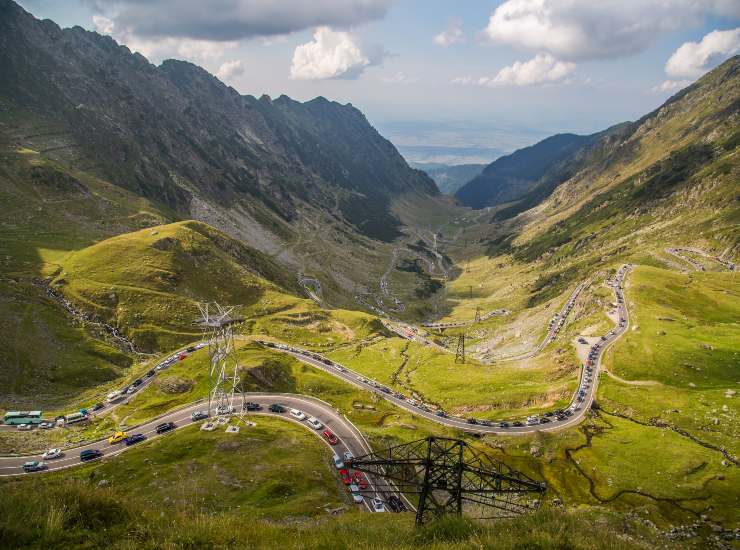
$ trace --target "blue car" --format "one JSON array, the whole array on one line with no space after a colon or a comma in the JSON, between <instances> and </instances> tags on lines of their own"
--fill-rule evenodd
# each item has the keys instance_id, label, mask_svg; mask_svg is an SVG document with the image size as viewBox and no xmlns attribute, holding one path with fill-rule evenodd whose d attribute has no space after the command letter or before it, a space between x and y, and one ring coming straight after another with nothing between
<instances>
[{"instance_id":1,"label":"blue car","mask_svg":"<svg viewBox=\"0 0 740 550\"><path fill-rule=\"evenodd\" d=\"M134 434L128 437L124 440L125 444L128 446L141 442L147 439L145 435L140 433L136 434Z\"/></svg>"}]
</instances>

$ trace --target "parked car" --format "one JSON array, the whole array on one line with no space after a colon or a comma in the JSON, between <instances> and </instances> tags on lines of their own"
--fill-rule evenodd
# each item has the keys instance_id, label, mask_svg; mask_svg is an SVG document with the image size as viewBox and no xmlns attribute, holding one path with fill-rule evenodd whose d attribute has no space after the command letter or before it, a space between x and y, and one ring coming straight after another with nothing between
<instances>
[{"instance_id":1,"label":"parked car","mask_svg":"<svg viewBox=\"0 0 740 550\"><path fill-rule=\"evenodd\" d=\"M143 441L147 439L147 437L143 434L139 433L131 435L124 440L127 447Z\"/></svg>"},{"instance_id":2,"label":"parked car","mask_svg":"<svg viewBox=\"0 0 740 550\"><path fill-rule=\"evenodd\" d=\"M195 411L191 414L191 418L193 422L195 422L201 420L207 419L209 416L207 412L202 410L198 410L200 411Z\"/></svg>"},{"instance_id":3,"label":"parked car","mask_svg":"<svg viewBox=\"0 0 740 550\"><path fill-rule=\"evenodd\" d=\"M402 512L406 510L406 506L404 505L402 500L396 495L392 495L388 497L387 502L388 506L392 511L397 513Z\"/></svg>"},{"instance_id":4,"label":"parked car","mask_svg":"<svg viewBox=\"0 0 740 550\"><path fill-rule=\"evenodd\" d=\"M128 437L127 433L123 431L119 431L111 435L108 439L108 443L112 445L116 444L121 442Z\"/></svg>"},{"instance_id":5,"label":"parked car","mask_svg":"<svg viewBox=\"0 0 740 550\"><path fill-rule=\"evenodd\" d=\"M306 419L307 418L306 414L301 411L297 409L290 409L290 415L294 418L300 421L302 421Z\"/></svg>"},{"instance_id":6,"label":"parked car","mask_svg":"<svg viewBox=\"0 0 740 550\"><path fill-rule=\"evenodd\" d=\"M319 430L323 428L323 424L316 418L314 417L310 417L307 419L307 423L313 428L317 430Z\"/></svg>"},{"instance_id":7,"label":"parked car","mask_svg":"<svg viewBox=\"0 0 740 550\"><path fill-rule=\"evenodd\" d=\"M363 473L358 471L354 471L352 475L353 482L359 487L364 490L368 488L368 483Z\"/></svg>"},{"instance_id":8,"label":"parked car","mask_svg":"<svg viewBox=\"0 0 740 550\"><path fill-rule=\"evenodd\" d=\"M342 469L344 468L344 464L341 458L336 454L333 455L333 460L334 464L337 469Z\"/></svg>"},{"instance_id":9,"label":"parked car","mask_svg":"<svg viewBox=\"0 0 740 550\"><path fill-rule=\"evenodd\" d=\"M216 411L218 415L225 415L234 413L235 411L234 407L229 405L222 405L217 408L217 411Z\"/></svg>"},{"instance_id":10,"label":"parked car","mask_svg":"<svg viewBox=\"0 0 740 550\"><path fill-rule=\"evenodd\" d=\"M24 472L28 472L26 473L41 471L47 468L46 462L41 461L31 461L24 463L23 468Z\"/></svg>"},{"instance_id":11,"label":"parked car","mask_svg":"<svg viewBox=\"0 0 740 550\"><path fill-rule=\"evenodd\" d=\"M262 410L262 406L259 404L251 402L245 402L243 406L243 410L250 411L258 411Z\"/></svg>"},{"instance_id":12,"label":"parked car","mask_svg":"<svg viewBox=\"0 0 740 550\"><path fill-rule=\"evenodd\" d=\"M352 452L348 450L349 451L345 451L343 455L345 461L350 462L354 457L353 453Z\"/></svg>"},{"instance_id":13,"label":"parked car","mask_svg":"<svg viewBox=\"0 0 740 550\"><path fill-rule=\"evenodd\" d=\"M377 513L383 512L387 512L386 511L383 501L379 498L376 497L371 500L371 503L373 511Z\"/></svg>"},{"instance_id":14,"label":"parked car","mask_svg":"<svg viewBox=\"0 0 740 550\"><path fill-rule=\"evenodd\" d=\"M196 351L197 348L195 346L191 346L186 349L186 350L188 353L192 353L192 352Z\"/></svg>"},{"instance_id":15,"label":"parked car","mask_svg":"<svg viewBox=\"0 0 740 550\"><path fill-rule=\"evenodd\" d=\"M269 411L275 413L283 413L287 410L286 409L283 405L276 403L269 405Z\"/></svg>"},{"instance_id":16,"label":"parked car","mask_svg":"<svg viewBox=\"0 0 740 550\"><path fill-rule=\"evenodd\" d=\"M105 406L105 404L101 402L98 402L91 407L91 410L95 412L96 411L103 409Z\"/></svg>"},{"instance_id":17,"label":"parked car","mask_svg":"<svg viewBox=\"0 0 740 550\"><path fill-rule=\"evenodd\" d=\"M144 375L147 377L153 377L156 372L156 370L155 369L151 369Z\"/></svg>"},{"instance_id":18,"label":"parked car","mask_svg":"<svg viewBox=\"0 0 740 550\"><path fill-rule=\"evenodd\" d=\"M156 428L156 432L157 434L161 434L167 432L176 428L176 425L172 422L164 422L166 423L159 424Z\"/></svg>"},{"instance_id":19,"label":"parked car","mask_svg":"<svg viewBox=\"0 0 740 550\"><path fill-rule=\"evenodd\" d=\"M352 496L354 502L360 504L364 502L364 498L362 496L359 492L360 489L357 485L351 484L348 488Z\"/></svg>"},{"instance_id":20,"label":"parked car","mask_svg":"<svg viewBox=\"0 0 740 550\"><path fill-rule=\"evenodd\" d=\"M64 454L61 449L57 448L47 450L44 454L43 452L42 459L45 460L50 460L58 458L61 458Z\"/></svg>"},{"instance_id":21,"label":"parked car","mask_svg":"<svg viewBox=\"0 0 740 550\"><path fill-rule=\"evenodd\" d=\"M38 424L38 427L41 429L51 429L54 427L54 423L49 421L45 421Z\"/></svg>"},{"instance_id":22,"label":"parked car","mask_svg":"<svg viewBox=\"0 0 740 550\"><path fill-rule=\"evenodd\" d=\"M29 431L33 429L33 425L31 424L19 424L17 428L18 431Z\"/></svg>"},{"instance_id":23,"label":"parked car","mask_svg":"<svg viewBox=\"0 0 740 550\"><path fill-rule=\"evenodd\" d=\"M139 379L134 380L131 385L134 387L137 387L143 383L143 380L139 378Z\"/></svg>"},{"instance_id":24,"label":"parked car","mask_svg":"<svg viewBox=\"0 0 740 550\"><path fill-rule=\"evenodd\" d=\"M80 460L84 462L84 461L88 461L103 457L102 451L95 449L88 449L80 452Z\"/></svg>"},{"instance_id":25,"label":"parked car","mask_svg":"<svg viewBox=\"0 0 740 550\"><path fill-rule=\"evenodd\" d=\"M475 425L479 423L478 422L477 419L473 418L467 418L466 421L469 424Z\"/></svg>"},{"instance_id":26,"label":"parked car","mask_svg":"<svg viewBox=\"0 0 740 550\"><path fill-rule=\"evenodd\" d=\"M349 472L346 468L344 469L340 469L339 473L343 483L347 486L351 484L352 484L352 480L349 474Z\"/></svg>"},{"instance_id":27,"label":"parked car","mask_svg":"<svg viewBox=\"0 0 740 550\"><path fill-rule=\"evenodd\" d=\"M332 431L327 428L322 433L323 437L328 441L330 445L335 445L339 442L338 441L337 437L334 435Z\"/></svg>"}]
</instances>

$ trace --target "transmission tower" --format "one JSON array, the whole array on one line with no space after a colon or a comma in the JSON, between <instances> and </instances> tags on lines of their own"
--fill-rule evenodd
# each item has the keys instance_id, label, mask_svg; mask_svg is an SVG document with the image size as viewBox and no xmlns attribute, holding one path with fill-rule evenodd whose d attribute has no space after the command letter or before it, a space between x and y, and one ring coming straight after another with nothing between
<instances>
[{"instance_id":1,"label":"transmission tower","mask_svg":"<svg viewBox=\"0 0 740 550\"><path fill-rule=\"evenodd\" d=\"M465 333L463 333L458 336L457 348L456 351L455 363L465 364Z\"/></svg>"},{"instance_id":2,"label":"transmission tower","mask_svg":"<svg viewBox=\"0 0 740 550\"><path fill-rule=\"evenodd\" d=\"M208 339L208 348L210 360L208 404L208 414L211 415L214 408L217 416L225 416L234 414L241 419L243 415L242 408L236 406L235 394L240 393L240 379L238 375L238 364L235 357L233 331L233 326L244 320L233 315L234 307L225 307L215 303L199 304L201 315L200 323L204 332L204 339Z\"/></svg>"},{"instance_id":3,"label":"transmission tower","mask_svg":"<svg viewBox=\"0 0 740 550\"><path fill-rule=\"evenodd\" d=\"M546 489L546 484L538 482L494 459L475 450L462 440L430 436L424 439L388 448L382 451L351 459L345 463L350 467L370 474L375 481L373 489L367 489L381 495L399 493L413 499L413 495L419 495L416 510L416 524L420 525L449 513L464 514L481 519L513 517L536 510Z\"/></svg>"}]
</instances>

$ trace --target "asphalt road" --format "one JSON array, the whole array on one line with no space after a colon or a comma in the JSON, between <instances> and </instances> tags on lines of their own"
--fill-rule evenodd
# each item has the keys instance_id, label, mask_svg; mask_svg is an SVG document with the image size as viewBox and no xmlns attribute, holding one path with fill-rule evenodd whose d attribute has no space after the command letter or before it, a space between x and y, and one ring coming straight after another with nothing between
<instances>
[{"instance_id":1,"label":"asphalt road","mask_svg":"<svg viewBox=\"0 0 740 550\"><path fill-rule=\"evenodd\" d=\"M573 397L569 408L572 412L570 416L560 421L553 417L549 422L518 427L512 426L505 428L494 425L471 424L464 418L448 416L440 416L428 405L425 410L424 404L412 402L408 397L398 394L376 382L368 379L356 372L319 354L284 344L266 341L257 341L263 345L290 355L303 362L313 366L362 389L373 392L387 401L418 416L436 423L473 433L512 434L524 434L539 431L554 431L573 426L581 421L594 400L603 352L619 338L629 328L629 318L623 294L624 279L631 266L624 265L618 270L613 287L619 318L624 320L624 324L619 324L592 347L592 371L589 375L586 369L582 369L580 384ZM576 289L567 303L560 315L567 314L581 289ZM548 339L559 331L559 323L555 322L548 335ZM585 394L579 400L579 392L582 388Z\"/></svg>"},{"instance_id":2,"label":"asphalt road","mask_svg":"<svg viewBox=\"0 0 740 550\"><path fill-rule=\"evenodd\" d=\"M603 352L629 328L629 319L623 293L624 279L631 266L622 266L616 275L613 286L619 317L624 320L593 346L593 369L591 381L587 380L586 369L582 371L580 387L574 395L571 407L573 414L561 421L554 419L546 424L504 428L468 423L466 419L437 415L434 411L399 394L383 390L381 385L316 353L273 342L259 341L263 345L285 353L363 389L374 392L384 399L416 415L431 421L468 432L503 434L520 434L563 429L579 423L593 402L598 380L598 373ZM373 451L357 428L329 404L313 397L288 394L246 393L239 397L235 405L239 407L245 401L252 401L263 406L261 413L248 413L248 416L268 415L281 417L296 422L314 433L340 457L347 451L358 457ZM168 413L151 421L127 430L129 434L143 434L149 438L164 437L192 423L191 414L195 411L205 409L205 403L200 401ZM55 471L80 465L79 452L89 449L101 450L103 460L131 449L123 443L108 445L107 438L76 447L65 448L63 457L47 461L48 467L45 471ZM317 418L337 436L338 443L332 446L321 436L320 432L293 418L287 413L270 413L266 408L272 403L280 403L288 409L295 408ZM39 454L0 457L0 477L24 475L23 466L25 462L43 460ZM371 491L377 489L379 495L394 490L367 475ZM162 435L156 434L156 426L165 422L174 422L177 428ZM584 389L583 399L579 401L577 392ZM365 508L370 509L368 502L364 499ZM139 389L151 381L147 380Z\"/></svg>"}]
</instances>

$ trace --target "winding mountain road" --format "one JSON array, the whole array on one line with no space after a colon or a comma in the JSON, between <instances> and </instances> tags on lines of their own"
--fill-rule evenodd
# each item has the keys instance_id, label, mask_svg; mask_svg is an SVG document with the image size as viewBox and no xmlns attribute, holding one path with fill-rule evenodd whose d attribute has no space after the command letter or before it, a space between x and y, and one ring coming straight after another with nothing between
<instances>
[{"instance_id":1,"label":"winding mountain road","mask_svg":"<svg viewBox=\"0 0 740 550\"><path fill-rule=\"evenodd\" d=\"M399 407L427 420L463 431L481 434L523 434L541 431L559 430L575 425L581 421L594 400L602 355L629 327L629 318L623 294L624 280L631 266L625 265L619 269L612 284L620 320L619 324L593 346L589 360L592 371L583 368L579 386L568 409L570 415L540 423L541 418L535 423L519 426L495 426L491 424L472 423L467 419L449 416L422 403L418 403L319 354L280 343L258 340L261 345L288 354L305 363L311 365L364 390L370 391ZM281 417L298 423L321 437L320 433L304 423L291 418L288 413L271 413L266 408L272 403L279 403L288 408L300 409L308 416L316 417L337 436L338 442L331 449L341 457L346 450L357 456L372 452L371 448L359 430L345 417L327 403L309 396L275 393L244 393L237 397L237 407L250 400L263 406L263 410L257 413L248 413L249 416L263 414ZM97 449L103 453L103 458L115 456L131 448L122 443L111 445L104 439L65 449L65 456L47 461L49 467L45 471L55 471L80 465L79 454L82 450ZM161 435L156 433L157 425L167 422L175 422L176 430L192 424L191 413L203 409L204 401L202 400L165 414L146 423L127 429L130 434L141 433L149 438L166 437L168 432ZM0 477L24 474L23 466L26 461L42 461L41 454L0 456ZM365 499L365 507L371 509ZM373 488L373 479L368 479Z\"/></svg>"},{"instance_id":2,"label":"winding mountain road","mask_svg":"<svg viewBox=\"0 0 740 550\"><path fill-rule=\"evenodd\" d=\"M433 422L468 432L499 434L524 434L539 431L553 431L573 426L581 421L594 400L603 352L627 331L629 324L629 317L623 293L624 279L632 266L624 265L617 272L612 286L617 303L617 309L620 321L615 328L601 338L591 349L590 364L582 370L579 386L574 394L569 409L570 415L560 419L555 418L546 422L520 426L485 425L480 423L471 423L468 419L451 416L422 403L418 403L340 364L317 353L281 343L263 340L256 341L267 347L290 355L302 362L311 365L364 390L374 392L380 397L409 412ZM572 300L581 291L580 287L571 296ZM590 365L591 372L587 371Z\"/></svg>"}]
</instances>

